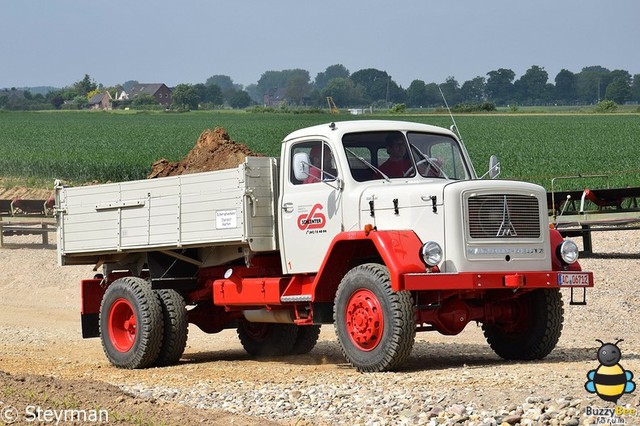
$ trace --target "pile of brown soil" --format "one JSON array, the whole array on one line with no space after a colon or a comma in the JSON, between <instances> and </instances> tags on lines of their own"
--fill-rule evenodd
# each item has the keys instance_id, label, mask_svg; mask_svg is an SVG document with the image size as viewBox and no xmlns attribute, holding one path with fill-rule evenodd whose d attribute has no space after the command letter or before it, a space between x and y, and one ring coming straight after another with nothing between
<instances>
[{"instance_id":1,"label":"pile of brown soil","mask_svg":"<svg viewBox=\"0 0 640 426\"><path fill-rule=\"evenodd\" d=\"M181 160L177 162L170 162L165 159L158 160L152 166L152 170L147 178L152 178L226 169L235 168L245 161L246 156L265 156L249 149L246 145L238 143L232 140L225 129L220 126L213 129L207 129L201 134L192 150ZM29 188L18 186L5 186L5 181L0 176L0 200L12 200L16 199L29 200L47 200L53 197L54 193L53 189ZM99 182L87 183L87 185L96 184Z\"/></svg>"},{"instance_id":2,"label":"pile of brown soil","mask_svg":"<svg viewBox=\"0 0 640 426\"><path fill-rule=\"evenodd\" d=\"M226 130L221 127L216 127L214 130L208 129L201 134L194 147L185 158L177 162L170 162L166 159L162 159L155 162L152 167L152 171L147 178L153 178L170 176L234 168L244 162L247 156L263 156L263 154L256 153L252 151L245 145L237 143L230 138Z\"/></svg>"}]
</instances>

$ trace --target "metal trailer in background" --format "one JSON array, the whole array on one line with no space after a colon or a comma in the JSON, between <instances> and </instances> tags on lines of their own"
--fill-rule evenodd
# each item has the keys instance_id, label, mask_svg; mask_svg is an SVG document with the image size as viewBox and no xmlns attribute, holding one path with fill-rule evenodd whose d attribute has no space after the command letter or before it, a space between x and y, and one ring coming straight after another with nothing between
<instances>
[{"instance_id":1,"label":"metal trailer in background","mask_svg":"<svg viewBox=\"0 0 640 426\"><path fill-rule=\"evenodd\" d=\"M49 245L48 233L56 231L56 223L53 214L53 199L45 200L26 200L17 198L10 200L0 200L0 247L4 246L4 237L19 235L41 235L43 245Z\"/></svg>"},{"instance_id":2,"label":"metal trailer in background","mask_svg":"<svg viewBox=\"0 0 640 426\"><path fill-rule=\"evenodd\" d=\"M607 232L640 229L640 187L593 189L586 188L582 190L565 190L559 191L553 190L557 179L609 178L607 175L580 175L554 178L552 182L551 191L547 193L547 200L549 208L550 221L561 234L566 237L581 237L583 241L583 251L589 254L593 253L592 232Z\"/></svg>"}]
</instances>

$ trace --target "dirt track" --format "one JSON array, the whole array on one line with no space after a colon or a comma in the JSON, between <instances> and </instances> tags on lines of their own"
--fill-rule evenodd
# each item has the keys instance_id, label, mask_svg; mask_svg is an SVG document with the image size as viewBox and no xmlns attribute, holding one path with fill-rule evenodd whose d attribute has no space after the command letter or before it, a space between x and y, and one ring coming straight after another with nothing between
<instances>
[{"instance_id":1,"label":"dirt track","mask_svg":"<svg viewBox=\"0 0 640 426\"><path fill-rule=\"evenodd\" d=\"M268 424L268 418L280 424L337 424L366 423L368 419L383 419L381 424L409 424L438 416L433 414L436 405L450 411L461 405L492 413L526 405L539 399L580 401L574 407L579 419L586 406L608 406L584 389L587 371L596 368L597 339L612 341L622 338L622 366L640 376L640 323L637 316L640 300L637 286L640 281L640 231L599 233L594 236L595 257L581 260L584 269L595 271L596 287L587 293L588 306L568 306L568 292L562 293L565 301L565 327L557 349L542 362L508 363L496 357L486 344L479 328L471 323L460 336L446 337L431 333L419 334L410 360L402 371L391 373L360 374L344 363L331 326L324 326L319 344L309 355L274 359L253 360L244 352L233 330L208 336L191 325L186 352L178 366L134 371L118 370L107 363L99 339L81 340L79 324L79 279L93 275L90 267L57 267L55 248L43 248L36 237L8 237L0 253L0 371L0 409L13 406L24 419L24 406L33 405L54 409L71 408L87 410L105 407L110 413L110 423L133 424ZM638 391L625 397L619 402L640 409ZM640 417L627 419L627 424L640 424ZM139 395L138 399L124 393L121 389Z\"/></svg>"}]
</instances>

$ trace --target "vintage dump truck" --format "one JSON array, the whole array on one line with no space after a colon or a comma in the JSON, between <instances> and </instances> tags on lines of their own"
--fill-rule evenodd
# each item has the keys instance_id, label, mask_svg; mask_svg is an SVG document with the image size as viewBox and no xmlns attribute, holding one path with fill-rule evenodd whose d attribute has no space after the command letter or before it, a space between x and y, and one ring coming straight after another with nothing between
<instances>
[{"instance_id":1,"label":"vintage dump truck","mask_svg":"<svg viewBox=\"0 0 640 426\"><path fill-rule=\"evenodd\" d=\"M470 321L480 323L489 346L504 359L525 360L544 358L556 345L562 329L564 311L560 288L570 287L571 303L585 304L587 287L593 286L593 274L580 270L577 245L549 227L546 193L542 187L525 182L478 178L465 148L454 132L440 127L400 121L365 120L328 123L295 131L284 138L280 158L251 157L234 169L146 180L77 187L55 184L59 264L64 265L94 264L95 277L81 281L83 337L100 337L109 362L123 369L175 364L184 352L189 322L210 334L234 327L245 350L256 357L307 353L316 345L322 324L333 324L344 357L359 371L385 371L398 368L410 355L417 331L436 331L450 336L460 333Z\"/></svg>"}]
</instances>

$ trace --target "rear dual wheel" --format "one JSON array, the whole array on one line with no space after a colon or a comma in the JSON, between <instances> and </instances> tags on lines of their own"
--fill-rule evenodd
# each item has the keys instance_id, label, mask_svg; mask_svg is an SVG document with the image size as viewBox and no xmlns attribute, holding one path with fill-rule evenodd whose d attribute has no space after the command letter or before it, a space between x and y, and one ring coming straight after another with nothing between
<instances>
[{"instance_id":1,"label":"rear dual wheel","mask_svg":"<svg viewBox=\"0 0 640 426\"><path fill-rule=\"evenodd\" d=\"M267 323L256 323L243 320L239 323L237 331L240 341L246 352L253 356L262 357L280 356L290 354L295 346L298 330L298 326L291 324Z\"/></svg>"},{"instance_id":2,"label":"rear dual wheel","mask_svg":"<svg viewBox=\"0 0 640 426\"><path fill-rule=\"evenodd\" d=\"M100 309L100 331L104 352L111 363L117 367L131 369L148 367L152 365L159 356L163 340L163 320L162 307L160 301L147 282L143 279L135 277L124 277L113 282L105 292Z\"/></svg>"},{"instance_id":3,"label":"rear dual wheel","mask_svg":"<svg viewBox=\"0 0 640 426\"><path fill-rule=\"evenodd\" d=\"M103 349L110 362L116 367L131 369L143 368L155 365L169 365L177 362L183 353L186 343L188 322L184 299L174 290L164 290L154 291L146 280L136 277L124 277L112 283L104 294L100 310L100 333Z\"/></svg>"},{"instance_id":4,"label":"rear dual wheel","mask_svg":"<svg viewBox=\"0 0 640 426\"><path fill-rule=\"evenodd\" d=\"M315 346L318 340L321 329L321 325L312 325L308 326L299 326L298 328L296 340L292 349L291 354L301 355L309 353Z\"/></svg>"},{"instance_id":5,"label":"rear dual wheel","mask_svg":"<svg viewBox=\"0 0 640 426\"><path fill-rule=\"evenodd\" d=\"M179 360L184 352L188 336L188 316L184 299L179 293L174 290L167 289L156 291L161 303L163 314L164 329L162 346L155 364L157 366L164 366L176 364Z\"/></svg>"},{"instance_id":6,"label":"rear dual wheel","mask_svg":"<svg viewBox=\"0 0 640 426\"><path fill-rule=\"evenodd\" d=\"M237 330L238 336L245 350L252 356L280 356L292 354L297 355L305 354L311 351L314 347L318 340L321 326L319 325L298 326L294 324L262 323L254 323L243 320L240 323Z\"/></svg>"}]
</instances>

